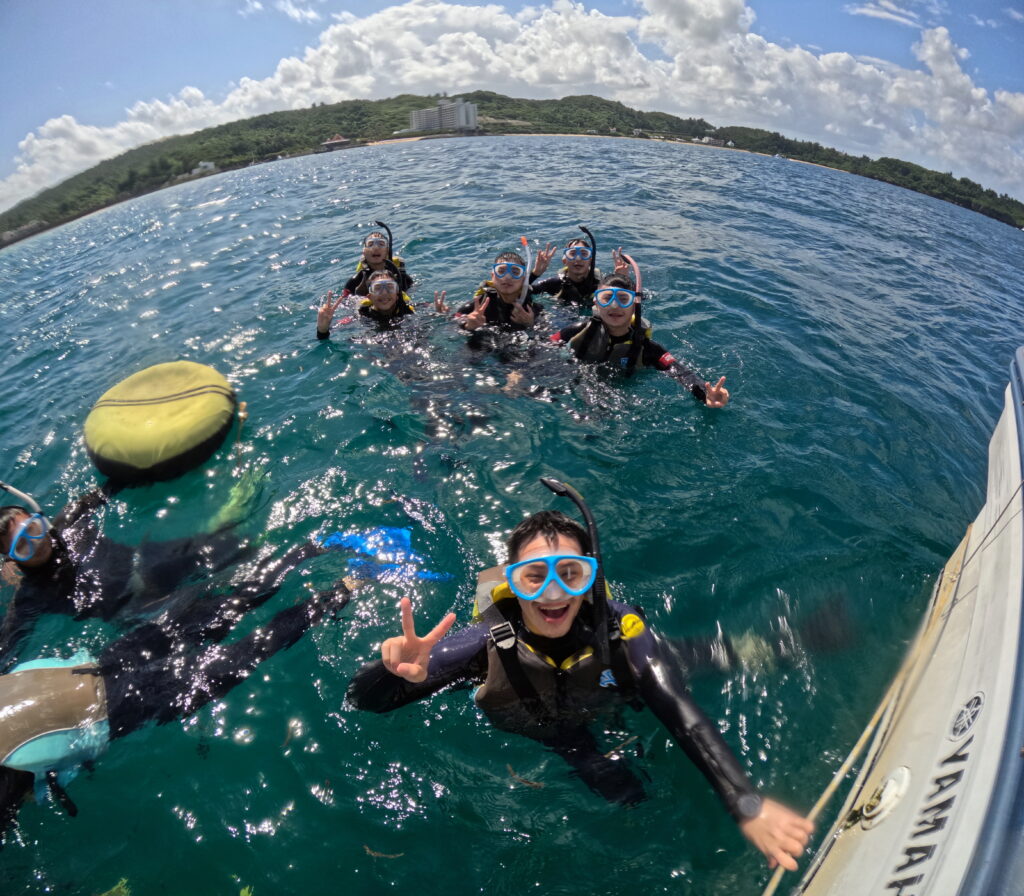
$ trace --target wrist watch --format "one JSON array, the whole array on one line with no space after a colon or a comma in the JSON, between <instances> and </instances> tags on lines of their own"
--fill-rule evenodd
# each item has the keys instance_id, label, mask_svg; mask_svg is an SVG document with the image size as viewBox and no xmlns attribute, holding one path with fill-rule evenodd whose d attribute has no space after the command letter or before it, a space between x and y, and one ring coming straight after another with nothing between
<instances>
[{"instance_id":1,"label":"wrist watch","mask_svg":"<svg viewBox=\"0 0 1024 896\"><path fill-rule=\"evenodd\" d=\"M757 794L746 794L738 799L736 804L737 812L743 820L749 820L755 818L760 814L763 804L763 800L761 796Z\"/></svg>"}]
</instances>

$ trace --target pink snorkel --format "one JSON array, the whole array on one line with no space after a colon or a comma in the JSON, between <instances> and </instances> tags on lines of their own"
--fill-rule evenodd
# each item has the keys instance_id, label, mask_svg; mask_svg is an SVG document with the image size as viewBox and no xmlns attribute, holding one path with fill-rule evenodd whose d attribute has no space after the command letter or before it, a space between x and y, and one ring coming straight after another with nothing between
<instances>
[{"instance_id":1,"label":"pink snorkel","mask_svg":"<svg viewBox=\"0 0 1024 896\"><path fill-rule=\"evenodd\" d=\"M528 241L525 236L521 236L520 241L525 250L526 260L524 275L524 280L519 300L520 307L523 307L529 288L529 280L530 270L532 266L532 256Z\"/></svg>"}]
</instances>

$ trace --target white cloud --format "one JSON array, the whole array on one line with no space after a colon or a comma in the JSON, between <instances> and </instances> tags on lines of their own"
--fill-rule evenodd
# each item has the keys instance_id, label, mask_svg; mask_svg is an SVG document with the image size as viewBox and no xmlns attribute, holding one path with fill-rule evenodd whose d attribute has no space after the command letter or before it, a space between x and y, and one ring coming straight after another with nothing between
<instances>
[{"instance_id":1,"label":"white cloud","mask_svg":"<svg viewBox=\"0 0 1024 896\"><path fill-rule=\"evenodd\" d=\"M275 7L278 11L282 12L292 20L302 24L307 24L319 22L322 18L317 11L310 7L302 7L290 0L276 0Z\"/></svg>"},{"instance_id":2,"label":"white cloud","mask_svg":"<svg viewBox=\"0 0 1024 896\"><path fill-rule=\"evenodd\" d=\"M921 24L917 14L912 11L898 7L893 3L882 0L882 2L861 4L856 6L850 5L844 7L844 11L852 15L866 16L895 22L909 27L920 28Z\"/></svg>"},{"instance_id":3,"label":"white cloud","mask_svg":"<svg viewBox=\"0 0 1024 896\"><path fill-rule=\"evenodd\" d=\"M1000 27L1000 23L993 19L983 19L969 12L969 17L975 25L981 27L998 28Z\"/></svg>"},{"instance_id":4,"label":"white cloud","mask_svg":"<svg viewBox=\"0 0 1024 896\"><path fill-rule=\"evenodd\" d=\"M1024 13L1012 7L1007 7L1003 9L1011 19L1017 22L1024 22Z\"/></svg>"},{"instance_id":5,"label":"white cloud","mask_svg":"<svg viewBox=\"0 0 1024 896\"><path fill-rule=\"evenodd\" d=\"M921 67L909 68L881 60L777 45L756 34L754 13L739 0L644 0L634 16L612 16L563 0L513 13L500 5L462 6L443 0L412 0L366 16L340 15L301 56L282 59L271 76L261 80L242 78L219 103L190 86L166 100L139 101L114 127L96 127L66 116L46 122L20 143L16 172L0 183L1 209L105 158L155 139L262 113L348 99L486 89L517 96L549 98L590 92L637 107L706 118L713 123L763 127L858 154L896 156L1024 197L1024 94L979 88L961 66L967 55L942 27L921 30L913 51ZM640 46L656 46L657 58L646 57ZM887 1L883 8L897 15L901 7ZM918 4L929 15L937 8Z\"/></svg>"}]
</instances>

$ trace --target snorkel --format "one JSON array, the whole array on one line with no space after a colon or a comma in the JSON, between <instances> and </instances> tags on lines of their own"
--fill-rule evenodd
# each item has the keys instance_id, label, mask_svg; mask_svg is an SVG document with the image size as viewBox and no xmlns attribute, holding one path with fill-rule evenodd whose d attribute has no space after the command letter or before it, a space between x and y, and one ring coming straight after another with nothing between
<instances>
[{"instance_id":1,"label":"snorkel","mask_svg":"<svg viewBox=\"0 0 1024 896\"><path fill-rule=\"evenodd\" d=\"M625 253L621 253L621 257L629 263L632 269L636 296L634 304L634 318L632 340L626 372L627 375L632 375L638 362L643 342L643 327L641 302L642 290L642 280L639 266L633 258Z\"/></svg>"},{"instance_id":2,"label":"snorkel","mask_svg":"<svg viewBox=\"0 0 1024 896\"><path fill-rule=\"evenodd\" d=\"M377 219L374 224L382 228L386 232L388 239L388 245L387 260L393 263L393 238L392 233L387 224Z\"/></svg>"},{"instance_id":3,"label":"snorkel","mask_svg":"<svg viewBox=\"0 0 1024 896\"><path fill-rule=\"evenodd\" d=\"M530 273L532 265L532 256L530 247L527 238L521 235L520 241L525 251L525 256L526 260L523 283L520 294L519 303L523 308L530 284Z\"/></svg>"},{"instance_id":4,"label":"snorkel","mask_svg":"<svg viewBox=\"0 0 1024 896\"><path fill-rule=\"evenodd\" d=\"M591 250L591 254L589 274L589 278L593 280L595 276L597 253L596 241L591 231L585 226L581 224L577 226L587 237L590 243Z\"/></svg>"},{"instance_id":5,"label":"snorkel","mask_svg":"<svg viewBox=\"0 0 1024 896\"><path fill-rule=\"evenodd\" d=\"M567 497L578 507L584 519L591 544L589 553L597 562L597 568L592 588L595 628L595 651L601 664L607 667L610 665L610 654L607 597L607 592L596 524L588 506L581 495L574 487L556 479L543 477L539 480L544 486L560 497Z\"/></svg>"}]
</instances>

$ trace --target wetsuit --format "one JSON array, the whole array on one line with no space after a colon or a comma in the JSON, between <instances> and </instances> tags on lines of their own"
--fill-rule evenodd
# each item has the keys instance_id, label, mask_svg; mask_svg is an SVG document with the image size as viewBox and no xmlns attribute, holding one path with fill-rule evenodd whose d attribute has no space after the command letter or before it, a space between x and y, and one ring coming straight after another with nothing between
<instances>
[{"instance_id":1,"label":"wetsuit","mask_svg":"<svg viewBox=\"0 0 1024 896\"><path fill-rule=\"evenodd\" d=\"M380 659L362 667L350 683L348 697L357 708L382 713L423 698L446 687L485 680L474 699L496 726L537 739L565 758L590 789L609 800L628 804L644 799L643 785L624 763L607 758L586 725L602 711L638 701L649 706L684 751L706 777L734 817L740 820L758 815L761 807L757 792L715 726L697 706L687 692L681 666L661 639L653 635L634 608L612 600L608 612L623 634L612 642L611 670L598 667L592 651L591 605L585 602L565 637L546 640L524 629L516 600L503 600L497 605L518 636L512 652L525 670L526 682L502 656L488 623L476 624L444 638L431 652L426 681L414 684L388 672Z\"/></svg>"},{"instance_id":2,"label":"wetsuit","mask_svg":"<svg viewBox=\"0 0 1024 896\"><path fill-rule=\"evenodd\" d=\"M634 329L621 336L613 336L597 315L588 320L575 323L550 336L552 342L569 345L579 360L591 363L609 363L618 368L627 369L633 346ZM636 361L637 367L650 367L666 373L675 379L699 401L706 402L705 381L691 368L676 359L661 345L651 339L650 330L645 319L642 345Z\"/></svg>"},{"instance_id":3,"label":"wetsuit","mask_svg":"<svg viewBox=\"0 0 1024 896\"><path fill-rule=\"evenodd\" d=\"M515 304L506 303L500 296L491 282L487 280L474 294L474 300L484 297L490 298L484 313L487 326L495 326L505 330L523 331L530 328L526 325L520 324L513 321L511 315ZM527 294L522 304L525 310L532 310L536 318L543 310L542 306L533 301L532 288ZM461 306L456 312L457 316L464 316L472 313L475 309L474 301Z\"/></svg>"},{"instance_id":4,"label":"wetsuit","mask_svg":"<svg viewBox=\"0 0 1024 896\"><path fill-rule=\"evenodd\" d=\"M331 590L313 594L303 602L278 612L270 621L229 645L220 644L246 612L263 604L278 591L286 574L306 558L323 550L312 544L305 544L264 565L258 576L224 597L204 586L193 586L174 596L175 608L112 642L97 659L68 665L59 661L37 661L0 678L0 699L12 693L24 696L36 684L39 691L7 707L11 730L0 732L0 760L10 765L0 765L0 832L13 818L22 799L32 787L34 774L72 776L81 756L51 757L53 771L37 767L26 771L25 759L33 758L31 745L41 739L101 725L92 745L93 756L103 751L107 741L123 736L150 722L164 724L190 715L245 680L262 661L297 642L305 631L325 616L346 606L349 590L341 583ZM70 779L55 777L49 787L66 802L59 782ZM91 699L81 697L82 690L92 693ZM93 680L83 688L83 676ZM73 813L73 804L64 804Z\"/></svg>"},{"instance_id":5,"label":"wetsuit","mask_svg":"<svg viewBox=\"0 0 1024 896\"><path fill-rule=\"evenodd\" d=\"M368 281L374 271L363 259L359 259L354 275L344 284L344 290L362 296L369 296ZM400 259L385 259L384 264L384 269L393 275L401 292L407 292L413 284L413 279L405 269L404 262Z\"/></svg>"},{"instance_id":6,"label":"wetsuit","mask_svg":"<svg viewBox=\"0 0 1024 896\"><path fill-rule=\"evenodd\" d=\"M367 298L359 306L357 310L360 317L366 320L374 322L384 328L396 324L404 317L414 313L415 309L411 299L406 293L402 292L391 312L385 313L374 308ZM327 340L330 336L330 330L325 332L317 329L316 333L318 340Z\"/></svg>"},{"instance_id":7,"label":"wetsuit","mask_svg":"<svg viewBox=\"0 0 1024 896\"><path fill-rule=\"evenodd\" d=\"M150 602L159 600L187 579L221 569L244 558L250 550L228 530L129 547L102 536L91 514L109 500L110 490L94 490L64 509L53 521L50 537L54 549L48 561L39 567L17 567L22 576L0 626L0 673L11 666L20 643L30 632L37 616L48 613L69 615L77 619L98 618L108 621L128 611L142 612Z\"/></svg>"},{"instance_id":8,"label":"wetsuit","mask_svg":"<svg viewBox=\"0 0 1024 896\"><path fill-rule=\"evenodd\" d=\"M578 282L572 280L568 277L565 267L559 274L531 283L531 288L534 293L544 293L559 299L582 306L589 306L592 301L593 293L598 287L601 276L601 271L597 270L587 273L583 280Z\"/></svg>"}]
</instances>

